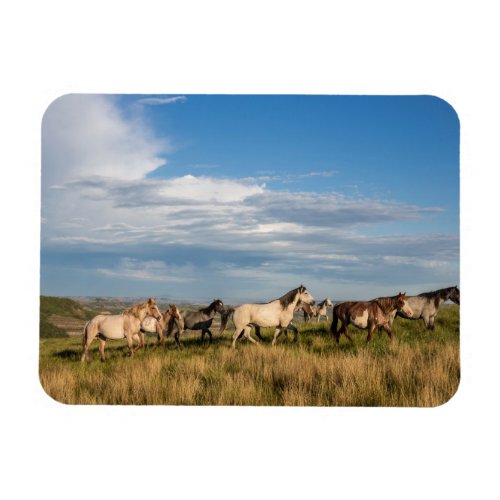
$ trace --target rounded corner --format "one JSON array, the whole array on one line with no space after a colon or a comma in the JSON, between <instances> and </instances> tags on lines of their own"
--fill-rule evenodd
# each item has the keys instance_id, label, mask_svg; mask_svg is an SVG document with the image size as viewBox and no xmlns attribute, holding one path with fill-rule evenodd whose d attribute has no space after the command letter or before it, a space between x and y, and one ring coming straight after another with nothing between
<instances>
[{"instance_id":1,"label":"rounded corner","mask_svg":"<svg viewBox=\"0 0 500 500\"><path fill-rule=\"evenodd\" d=\"M44 122L48 113L54 106L57 103L63 99L75 95L75 93L67 93L60 95L55 98L46 106L45 110L42 115L41 122L41 127L43 131L43 128Z\"/></svg>"},{"instance_id":2,"label":"rounded corner","mask_svg":"<svg viewBox=\"0 0 500 500\"><path fill-rule=\"evenodd\" d=\"M437 405L432 407L434 409L438 408L442 408L446 405L448 405L451 401L455 399L457 394L459 391L461 384L461 374L459 377L458 383L454 391L450 396L448 399Z\"/></svg>"},{"instance_id":3,"label":"rounded corner","mask_svg":"<svg viewBox=\"0 0 500 500\"><path fill-rule=\"evenodd\" d=\"M58 400L48 392L44 386L40 377L40 372L38 372L38 381L44 395L52 401L60 405L67 406L74 406L73 404Z\"/></svg>"},{"instance_id":4,"label":"rounded corner","mask_svg":"<svg viewBox=\"0 0 500 500\"><path fill-rule=\"evenodd\" d=\"M452 104L446 99L442 97L432 94L424 94L424 97L427 97L435 100L449 109L453 115L457 123L459 130L460 128L460 117L454 105Z\"/></svg>"}]
</instances>

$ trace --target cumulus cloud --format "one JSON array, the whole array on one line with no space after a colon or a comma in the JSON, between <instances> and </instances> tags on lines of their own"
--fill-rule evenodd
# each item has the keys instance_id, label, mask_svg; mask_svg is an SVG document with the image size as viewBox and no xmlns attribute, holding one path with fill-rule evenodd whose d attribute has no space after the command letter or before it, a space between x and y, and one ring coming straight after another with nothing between
<instances>
[{"instance_id":1,"label":"cumulus cloud","mask_svg":"<svg viewBox=\"0 0 500 500\"><path fill-rule=\"evenodd\" d=\"M52 103L44 115L42 127L42 187L57 186L74 179L96 175L106 177L117 177L121 179L140 179L166 162L164 155L172 150L168 140L155 138L145 124L141 123L140 117L125 117L112 98L98 95L71 94L63 96Z\"/></svg>"}]
</instances>

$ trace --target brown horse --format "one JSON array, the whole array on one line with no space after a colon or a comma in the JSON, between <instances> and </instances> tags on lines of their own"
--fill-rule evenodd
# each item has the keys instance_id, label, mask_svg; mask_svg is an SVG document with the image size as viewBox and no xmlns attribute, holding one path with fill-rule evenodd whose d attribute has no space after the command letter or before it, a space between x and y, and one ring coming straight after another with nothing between
<instances>
[{"instance_id":1,"label":"brown horse","mask_svg":"<svg viewBox=\"0 0 500 500\"><path fill-rule=\"evenodd\" d=\"M99 339L99 349L101 357L101 361L105 361L105 356L104 351L106 340L114 340L127 339L130 356L134 355L138 348L134 348L134 339L140 331L142 321L149 315L159 320L161 319L161 314L157 306L155 299L151 298L146 302L141 304L137 304L125 310L122 314L114 315L100 315L96 316L85 325L83 336L83 352L81 361L89 360L89 346L96 337Z\"/></svg>"},{"instance_id":2,"label":"brown horse","mask_svg":"<svg viewBox=\"0 0 500 500\"><path fill-rule=\"evenodd\" d=\"M157 341L154 347L155 348L160 345L165 345L166 338L164 334L165 329L168 327L167 337L169 336L175 322L179 331L182 332L184 328L184 321L176 304L170 304L168 309L162 314L161 319L158 320L151 316L147 316L142 322L140 332L134 339L139 342L138 349L144 346L144 333L157 333Z\"/></svg>"},{"instance_id":3,"label":"brown horse","mask_svg":"<svg viewBox=\"0 0 500 500\"><path fill-rule=\"evenodd\" d=\"M366 302L345 302L336 305L333 310L333 320L330 329L338 344L342 332L353 343L353 339L349 334L347 328L351 323L357 327L363 329L368 329L367 343L371 340L375 328L380 327L386 331L392 341L392 333L391 324L394 311L402 311L407 317L412 317L413 313L407 302L407 298L405 293L400 293L396 296L390 297L382 297ZM340 330L337 329L339 318L342 324Z\"/></svg>"}]
</instances>

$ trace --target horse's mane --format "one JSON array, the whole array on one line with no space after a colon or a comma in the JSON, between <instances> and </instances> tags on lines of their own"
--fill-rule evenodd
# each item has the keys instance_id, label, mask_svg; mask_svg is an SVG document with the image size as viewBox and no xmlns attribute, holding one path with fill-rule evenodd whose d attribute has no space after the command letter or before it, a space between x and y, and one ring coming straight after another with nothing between
<instances>
[{"instance_id":1,"label":"horse's mane","mask_svg":"<svg viewBox=\"0 0 500 500\"><path fill-rule=\"evenodd\" d=\"M325 299L321 302L318 304L318 308L321 308L327 303L328 299L327 297L326 299Z\"/></svg>"},{"instance_id":2,"label":"horse's mane","mask_svg":"<svg viewBox=\"0 0 500 500\"><path fill-rule=\"evenodd\" d=\"M451 292L455 287L447 287L449 288L445 288L434 291L421 293L417 296L424 297L430 299L440 298L441 299L447 299L449 295Z\"/></svg>"},{"instance_id":3,"label":"horse's mane","mask_svg":"<svg viewBox=\"0 0 500 500\"><path fill-rule=\"evenodd\" d=\"M430 302L434 301L435 306L438 307L441 299L445 301L449 299L451 292L457 287L449 287L429 292L425 292L418 295L420 297L424 297Z\"/></svg>"},{"instance_id":4,"label":"horse's mane","mask_svg":"<svg viewBox=\"0 0 500 500\"><path fill-rule=\"evenodd\" d=\"M305 291L304 287L301 286L288 292L284 295L278 299L274 300L279 300L281 305L283 309L286 309L294 300L296 296L301 288Z\"/></svg>"},{"instance_id":5,"label":"horse's mane","mask_svg":"<svg viewBox=\"0 0 500 500\"><path fill-rule=\"evenodd\" d=\"M143 309L147 307L148 303L146 302L144 303L136 304L126 309L123 313L123 314L132 315L140 319L140 313Z\"/></svg>"},{"instance_id":6,"label":"horse's mane","mask_svg":"<svg viewBox=\"0 0 500 500\"><path fill-rule=\"evenodd\" d=\"M385 315L386 314L390 312L396 308L398 296L394 296L390 297L380 297L376 299L375 298L375 302L380 306Z\"/></svg>"},{"instance_id":7,"label":"horse's mane","mask_svg":"<svg viewBox=\"0 0 500 500\"><path fill-rule=\"evenodd\" d=\"M200 312L201 312L205 314L210 314L215 308L215 304L218 302L220 302L220 299L214 299L207 307L200 309L199 313Z\"/></svg>"}]
</instances>

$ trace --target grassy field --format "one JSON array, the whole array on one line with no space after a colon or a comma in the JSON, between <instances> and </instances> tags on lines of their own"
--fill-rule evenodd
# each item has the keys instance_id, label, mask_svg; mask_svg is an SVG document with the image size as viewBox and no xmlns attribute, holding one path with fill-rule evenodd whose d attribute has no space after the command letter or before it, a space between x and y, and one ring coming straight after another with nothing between
<instances>
[{"instance_id":1,"label":"grassy field","mask_svg":"<svg viewBox=\"0 0 500 500\"><path fill-rule=\"evenodd\" d=\"M257 346L240 340L236 351L231 349L232 323L223 336L215 335L212 346L200 344L198 335L184 335L182 349L175 349L171 340L166 349L154 350L150 347L138 352L133 359L127 357L126 341L107 342L107 361L101 364L96 342L91 349L92 362L84 364L80 362L81 338L48 338L40 340L40 381L46 392L57 401L70 404L271 405L344 406L412 406L433 407L447 402L457 390L460 378L459 341L459 306L441 308L433 332L425 330L422 322L397 318L394 324L395 340L391 343L386 334L377 335L366 345L366 332L353 329L355 342L352 346L344 337L338 346L328 332L329 322L300 324L299 343L295 344L281 336L275 349L270 344L272 329L262 330L269 342ZM155 340L149 337L149 347Z\"/></svg>"}]
</instances>

